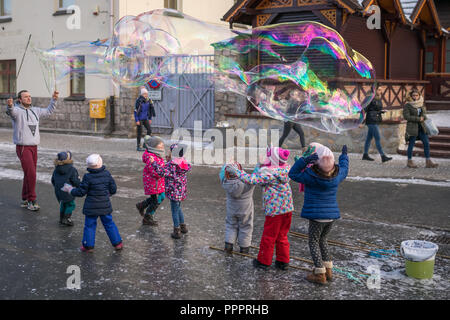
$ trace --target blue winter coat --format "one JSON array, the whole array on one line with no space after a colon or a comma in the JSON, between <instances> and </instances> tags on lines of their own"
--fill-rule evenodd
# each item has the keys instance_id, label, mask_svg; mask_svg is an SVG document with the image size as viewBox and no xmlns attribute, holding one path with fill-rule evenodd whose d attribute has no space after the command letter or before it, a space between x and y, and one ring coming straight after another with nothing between
<instances>
[{"instance_id":1,"label":"blue winter coat","mask_svg":"<svg viewBox=\"0 0 450 320\"><path fill-rule=\"evenodd\" d=\"M153 100L145 100L145 98L141 96L136 100L135 104L135 108L134 113L135 122L140 121L146 120L150 120L153 118L152 117L156 116L154 107L152 101Z\"/></svg>"},{"instance_id":2,"label":"blue winter coat","mask_svg":"<svg viewBox=\"0 0 450 320\"><path fill-rule=\"evenodd\" d=\"M338 207L336 196L339 184L345 179L348 173L349 162L347 154L341 154L339 158L339 165L335 165L335 173L331 178L326 178L320 175L312 168L306 168L307 164L302 157L294 164L289 173L289 176L292 180L305 185L304 202L301 217L308 219L340 219L340 211Z\"/></svg>"},{"instance_id":3,"label":"blue winter coat","mask_svg":"<svg viewBox=\"0 0 450 320\"><path fill-rule=\"evenodd\" d=\"M71 194L76 197L82 197L87 195L83 208L83 214L90 216L98 216L111 214L113 212L110 200L110 196L116 194L117 188L116 184L109 171L106 170L104 165L100 169L87 169L89 173L85 174L79 187L72 189Z\"/></svg>"},{"instance_id":4,"label":"blue winter coat","mask_svg":"<svg viewBox=\"0 0 450 320\"><path fill-rule=\"evenodd\" d=\"M55 169L52 175L51 182L54 187L56 197L58 201L65 203L74 200L74 197L70 194L61 190L65 183L67 183L77 188L80 184L79 176L77 170L73 166L73 160L62 160L64 161L55 160Z\"/></svg>"}]
</instances>

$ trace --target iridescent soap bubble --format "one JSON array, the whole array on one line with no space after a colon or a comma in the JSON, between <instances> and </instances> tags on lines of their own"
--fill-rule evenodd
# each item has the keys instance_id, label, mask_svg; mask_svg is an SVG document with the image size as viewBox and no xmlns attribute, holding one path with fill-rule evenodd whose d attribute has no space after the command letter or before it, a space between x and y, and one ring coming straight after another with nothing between
<instances>
[{"instance_id":1,"label":"iridescent soap bubble","mask_svg":"<svg viewBox=\"0 0 450 320\"><path fill-rule=\"evenodd\" d=\"M161 9L143 13L137 16L126 16L116 23L112 38L90 42L61 44L49 50L37 50L47 81L50 85L65 81L77 71L113 79L116 84L127 87L143 86L151 80L158 80L163 86L180 89L193 89L186 85L181 88L176 80L183 73L202 73L211 74L217 91L232 92L246 97L261 114L280 120L297 122L324 131L336 133L357 127L362 121L364 108L374 96L374 71L370 61L349 47L345 41L335 30L314 22L296 22L261 27L248 31L231 30L226 27L206 23L174 10ZM341 78L373 81L366 98L349 94L339 84ZM72 56L84 55L85 65L77 67ZM215 49L214 61L198 55L213 53Z\"/></svg>"},{"instance_id":2,"label":"iridescent soap bubble","mask_svg":"<svg viewBox=\"0 0 450 320\"><path fill-rule=\"evenodd\" d=\"M273 25L253 29L252 34L242 34L230 39L214 44L215 48L221 51L227 50L232 53L228 56L221 56L217 64L216 90L231 91L244 96L263 114L280 120L297 122L323 131L336 133L355 128L361 123L364 115L364 109L374 96L375 74L372 65L364 56L350 48L346 42L335 30L314 22L298 22ZM339 84L344 78L346 82L367 79L368 87L365 97L349 94ZM251 68L237 61L237 57L244 55L259 55L259 63ZM246 86L233 84L236 82L242 83Z\"/></svg>"},{"instance_id":3,"label":"iridescent soap bubble","mask_svg":"<svg viewBox=\"0 0 450 320\"><path fill-rule=\"evenodd\" d=\"M164 85L171 87L178 86L170 81L173 74L180 74L188 70L193 73L200 69L212 73L214 67L213 63L190 58L198 55L213 54L213 48L211 44L235 36L234 32L226 27L206 23L171 9L160 9L143 13L137 16L126 16L122 18L115 24L112 38L90 42L64 43L47 50L34 49L42 64L46 82L53 86L57 83L67 82L71 76L79 72L112 78L116 84L127 87L136 87L144 85L151 80L158 80ZM73 68L73 56L86 56L84 68Z\"/></svg>"}]
</instances>

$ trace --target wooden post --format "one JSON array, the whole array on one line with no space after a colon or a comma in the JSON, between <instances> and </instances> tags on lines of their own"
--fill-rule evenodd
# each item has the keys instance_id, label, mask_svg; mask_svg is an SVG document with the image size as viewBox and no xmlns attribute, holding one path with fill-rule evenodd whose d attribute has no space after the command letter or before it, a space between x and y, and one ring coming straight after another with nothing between
<instances>
[{"instance_id":1,"label":"wooden post","mask_svg":"<svg viewBox=\"0 0 450 320\"><path fill-rule=\"evenodd\" d=\"M388 49L388 44L385 40L385 49L384 66L384 78L386 81L387 77L387 73L388 57L387 51Z\"/></svg>"}]
</instances>

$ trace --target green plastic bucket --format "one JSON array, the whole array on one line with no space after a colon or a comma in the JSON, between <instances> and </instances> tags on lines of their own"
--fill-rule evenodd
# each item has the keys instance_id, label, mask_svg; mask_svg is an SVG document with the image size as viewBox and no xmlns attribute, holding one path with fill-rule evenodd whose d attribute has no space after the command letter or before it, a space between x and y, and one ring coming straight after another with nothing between
<instances>
[{"instance_id":1,"label":"green plastic bucket","mask_svg":"<svg viewBox=\"0 0 450 320\"><path fill-rule=\"evenodd\" d=\"M434 271L435 259L435 255L433 255L433 257L427 260L420 262L416 262L405 259L405 263L406 273L409 277L412 277L418 279L430 279L433 277Z\"/></svg>"},{"instance_id":2,"label":"green plastic bucket","mask_svg":"<svg viewBox=\"0 0 450 320\"><path fill-rule=\"evenodd\" d=\"M405 264L406 274L410 277L418 279L431 279L434 273L435 257L436 253L438 250L438 246L431 242L419 240L408 240L402 242L400 249L402 255L405 259Z\"/></svg>"}]
</instances>

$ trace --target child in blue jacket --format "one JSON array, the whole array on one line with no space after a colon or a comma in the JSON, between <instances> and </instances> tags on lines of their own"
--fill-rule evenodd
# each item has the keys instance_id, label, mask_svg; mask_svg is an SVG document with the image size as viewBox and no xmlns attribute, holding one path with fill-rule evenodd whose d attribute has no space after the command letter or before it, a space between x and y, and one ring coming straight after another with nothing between
<instances>
[{"instance_id":1,"label":"child in blue jacket","mask_svg":"<svg viewBox=\"0 0 450 320\"><path fill-rule=\"evenodd\" d=\"M85 216L85 222L82 246L80 250L84 252L92 252L95 245L95 237L97 222L99 217L112 244L117 251L123 248L121 238L118 229L113 220L111 214L113 210L110 201L110 197L116 193L117 187L115 182L109 171L106 170L101 157L97 154L92 154L86 160L88 168L87 169L88 173L85 174L79 187L75 188L69 185L65 185L62 190L68 192L75 197L82 197L87 195L83 208L83 213Z\"/></svg>"},{"instance_id":2,"label":"child in blue jacket","mask_svg":"<svg viewBox=\"0 0 450 320\"><path fill-rule=\"evenodd\" d=\"M313 272L307 276L307 280L314 283L325 284L332 279L332 261L328 251L327 241L327 237L335 220L340 218L340 213L337 202L336 196L339 184L347 177L349 165L347 153L347 146L343 145L342 152L339 158L339 165L334 164L334 155L328 148L317 143L312 143L310 148L305 153L305 155L295 162L289 173L289 177L294 181L305 185L304 202L301 217L309 220L309 245L314 264ZM310 167L306 167L310 164L314 164Z\"/></svg>"}]
</instances>

